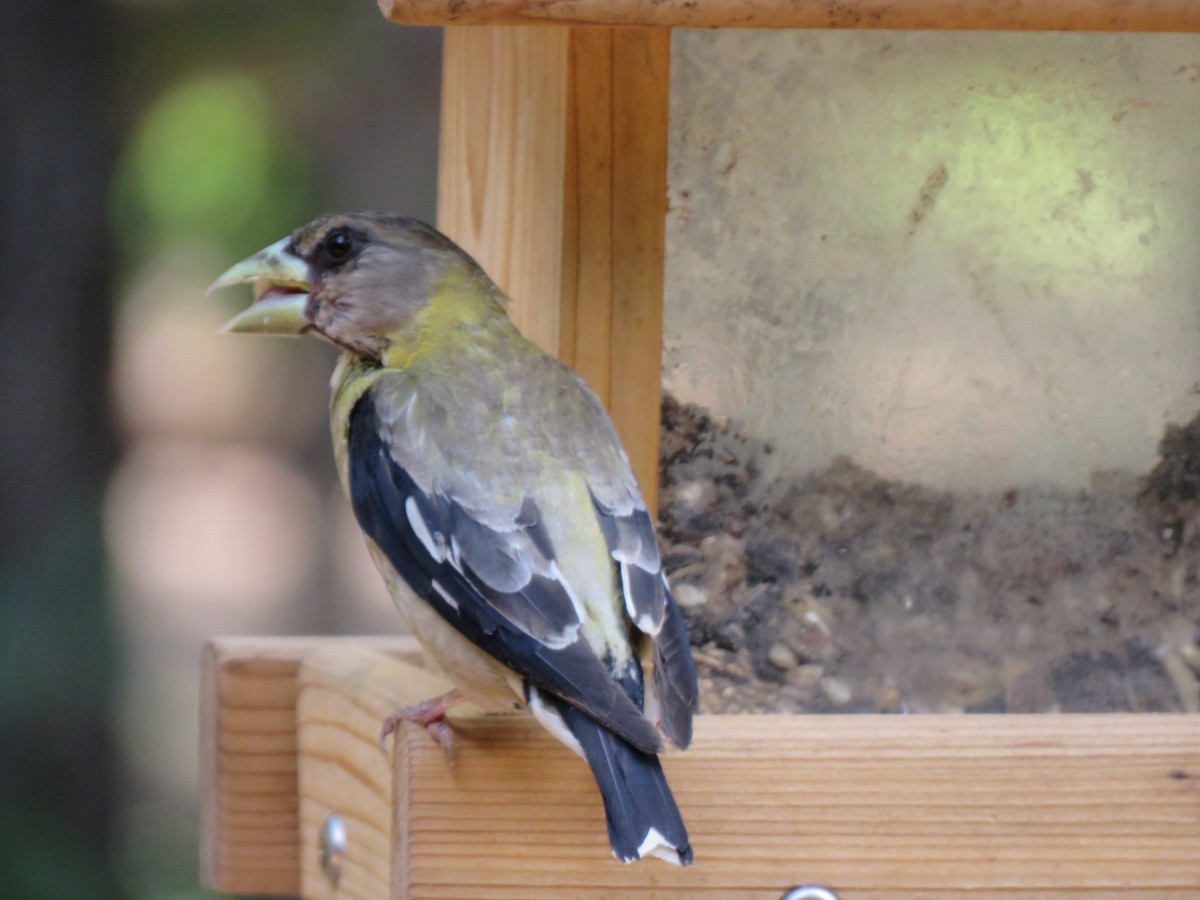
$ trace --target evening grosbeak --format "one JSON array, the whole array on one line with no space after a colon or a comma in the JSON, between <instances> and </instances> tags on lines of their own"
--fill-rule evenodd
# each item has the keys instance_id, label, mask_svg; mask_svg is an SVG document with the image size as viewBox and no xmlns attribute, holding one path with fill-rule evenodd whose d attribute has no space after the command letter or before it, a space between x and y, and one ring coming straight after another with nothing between
<instances>
[{"instance_id":1,"label":"evening grosbeak","mask_svg":"<svg viewBox=\"0 0 1200 900\"><path fill-rule=\"evenodd\" d=\"M657 758L663 733L677 748L689 745L698 690L686 629L663 572L653 524L614 427L598 399L578 376L520 335L505 312L505 295L468 254L435 229L409 218L366 213L325 215L228 270L212 288L253 281L257 301L225 326L228 332L320 336L343 350L332 380L331 422L337 468L370 551L408 625L428 656L450 675L457 690L389 718L384 734L401 718L419 720L450 746L445 710L465 696L486 710L526 706L545 728L588 762L603 797L612 852L624 862L650 855L685 865L693 860L688 835ZM643 678L643 656L652 659L653 678Z\"/></svg>"}]
</instances>

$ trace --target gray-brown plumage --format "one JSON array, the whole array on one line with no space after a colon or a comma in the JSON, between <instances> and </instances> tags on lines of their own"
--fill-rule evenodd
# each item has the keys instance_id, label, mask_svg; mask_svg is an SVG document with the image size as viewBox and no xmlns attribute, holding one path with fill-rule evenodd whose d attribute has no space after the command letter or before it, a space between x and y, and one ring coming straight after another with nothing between
<instances>
[{"instance_id":1,"label":"gray-brown plumage","mask_svg":"<svg viewBox=\"0 0 1200 900\"><path fill-rule=\"evenodd\" d=\"M260 300L226 326L229 330L283 334L316 333L344 350L333 381L332 426L339 472L371 551L413 633L469 699L488 709L525 704L550 731L588 760L604 798L612 851L624 861L651 855L686 864L693 858L687 834L656 755L663 747L656 724L675 746L688 746L697 699L696 677L682 619L662 570L653 525L614 428L598 400L575 374L525 340L510 323L500 290L468 255L434 229L410 219L376 214L324 216L230 270L215 286L255 280ZM653 660L653 681L643 681L643 658Z\"/></svg>"}]
</instances>

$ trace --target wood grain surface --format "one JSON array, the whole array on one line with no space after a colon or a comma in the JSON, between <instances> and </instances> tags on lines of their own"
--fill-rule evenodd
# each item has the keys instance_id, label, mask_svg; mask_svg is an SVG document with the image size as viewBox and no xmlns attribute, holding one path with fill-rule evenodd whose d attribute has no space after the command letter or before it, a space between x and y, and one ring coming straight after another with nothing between
<instances>
[{"instance_id":1,"label":"wood grain surface","mask_svg":"<svg viewBox=\"0 0 1200 900\"><path fill-rule=\"evenodd\" d=\"M201 805L201 880L206 887L224 892L269 895L298 895L300 888L300 857L298 757L296 707L299 694L299 670L304 659L319 648L369 649L412 662L423 659L413 638L234 638L215 639L205 647L201 664L200 757Z\"/></svg>"},{"instance_id":2,"label":"wood grain surface","mask_svg":"<svg viewBox=\"0 0 1200 900\"><path fill-rule=\"evenodd\" d=\"M578 371L609 409L649 503L654 507L657 492L665 233L670 34L658 28L569 29L530 26L519 28L447 28L445 37L438 226L471 253L509 296L512 319L527 337Z\"/></svg>"},{"instance_id":3,"label":"wood grain surface","mask_svg":"<svg viewBox=\"0 0 1200 900\"><path fill-rule=\"evenodd\" d=\"M773 900L797 884L821 884L836 890L841 900L916 900L920 898L1200 898L1200 716L809 716L714 716L699 719L693 748L664 762L691 834L697 863L684 870L653 862L624 866L609 857L599 796L581 762L526 719L470 720L461 725L460 767L451 774L428 741L406 742L409 846L404 889L393 897L492 898L710 897Z\"/></svg>"},{"instance_id":4,"label":"wood grain surface","mask_svg":"<svg viewBox=\"0 0 1200 900\"><path fill-rule=\"evenodd\" d=\"M397 23L421 25L502 25L540 23L708 28L725 27L756 28L841 28L947 30L1030 30L1183 32L1200 30L1200 5L1191 0L961 0L692 0L378 0L384 16Z\"/></svg>"},{"instance_id":5,"label":"wood grain surface","mask_svg":"<svg viewBox=\"0 0 1200 900\"><path fill-rule=\"evenodd\" d=\"M411 643L298 640L217 642L207 653L205 844L205 883L214 889L280 895L299 892L303 870L305 896L503 898L695 897L776 898L796 883L817 883L837 890L842 900L941 898L1200 898L1200 715L890 716L708 716L699 718L693 748L667 756L665 766L691 832L698 862L683 871L654 861L622 866L609 853L599 795L584 764L524 716L458 715L458 768L420 727L404 725L391 764L376 742L379 721L391 707L439 691L444 684L414 667ZM351 838L343 880L333 890L316 868L315 830L333 809L348 817Z\"/></svg>"},{"instance_id":6,"label":"wood grain surface","mask_svg":"<svg viewBox=\"0 0 1200 900\"><path fill-rule=\"evenodd\" d=\"M438 194L438 227L467 250L512 299L510 312L520 331L549 353L557 353L562 252L564 160L568 73L568 30L559 28L530 26L515 28L446 29L444 43Z\"/></svg>"},{"instance_id":7,"label":"wood grain surface","mask_svg":"<svg viewBox=\"0 0 1200 900\"><path fill-rule=\"evenodd\" d=\"M318 649L304 659L298 674L297 720L301 895L306 898L381 898L391 895L394 803L403 808L406 795L393 792L391 750L394 740L432 742L419 728L380 744L380 727L384 719L400 706L412 706L452 688L445 678L373 649L341 646ZM348 852L344 871L334 884L321 868L320 829L332 812L340 816L346 831Z\"/></svg>"}]
</instances>

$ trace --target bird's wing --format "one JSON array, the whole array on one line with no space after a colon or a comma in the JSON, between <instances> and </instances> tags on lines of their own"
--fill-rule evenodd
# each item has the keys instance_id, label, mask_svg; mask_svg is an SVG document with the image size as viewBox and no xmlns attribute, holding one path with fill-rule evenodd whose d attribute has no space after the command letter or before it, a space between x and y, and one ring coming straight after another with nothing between
<instances>
[{"instance_id":1,"label":"bird's wing","mask_svg":"<svg viewBox=\"0 0 1200 900\"><path fill-rule=\"evenodd\" d=\"M637 629L651 638L654 646L654 678L662 729L672 744L685 749L691 741L693 713L698 709L699 691L685 623L663 571L654 524L615 429L599 399L575 376L583 390L570 394L578 403L574 418L582 424L575 432L579 440L571 451L582 461L591 493L593 505L611 555L619 569L622 594L628 616Z\"/></svg>"},{"instance_id":2,"label":"bird's wing","mask_svg":"<svg viewBox=\"0 0 1200 900\"><path fill-rule=\"evenodd\" d=\"M352 505L359 524L410 586L456 630L518 674L576 706L642 750L653 753L662 747L657 732L592 650L581 633L583 611L558 569L553 544L533 499L499 492L505 500L482 510L452 486L461 473L451 472L418 423L404 423L415 408L415 391L402 372L381 377L360 397L350 414L348 440L349 486Z\"/></svg>"},{"instance_id":3,"label":"bird's wing","mask_svg":"<svg viewBox=\"0 0 1200 900\"><path fill-rule=\"evenodd\" d=\"M691 740L692 716L698 705L697 678L686 629L680 610L671 593L662 565L652 520L638 491L614 490L615 485L610 482L607 491L599 493L592 487L593 504L612 557L619 567L623 595L628 615L639 630L652 638L654 646L654 681L659 703L662 729L672 743L681 748L687 747Z\"/></svg>"}]
</instances>

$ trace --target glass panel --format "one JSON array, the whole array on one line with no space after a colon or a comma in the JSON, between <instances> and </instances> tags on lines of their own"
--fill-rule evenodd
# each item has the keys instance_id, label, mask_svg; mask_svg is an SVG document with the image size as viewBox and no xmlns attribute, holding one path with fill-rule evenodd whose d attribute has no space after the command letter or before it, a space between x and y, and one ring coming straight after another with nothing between
<instances>
[{"instance_id":1,"label":"glass panel","mask_svg":"<svg viewBox=\"0 0 1200 900\"><path fill-rule=\"evenodd\" d=\"M1197 710L1198 688L1200 423L1185 428L1200 402L1200 36L839 32L676 32L674 40L664 385L684 406L667 403L664 433L664 534L690 621L702 638L701 667L716 675L706 699L711 709L944 710Z\"/></svg>"}]
</instances>

